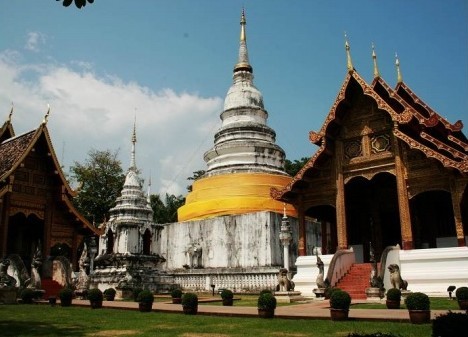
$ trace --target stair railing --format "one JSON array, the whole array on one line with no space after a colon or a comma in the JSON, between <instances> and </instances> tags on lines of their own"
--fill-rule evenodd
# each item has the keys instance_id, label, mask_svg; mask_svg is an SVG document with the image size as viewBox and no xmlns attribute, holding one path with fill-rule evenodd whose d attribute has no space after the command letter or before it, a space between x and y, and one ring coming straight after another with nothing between
<instances>
[{"instance_id":1,"label":"stair railing","mask_svg":"<svg viewBox=\"0 0 468 337\"><path fill-rule=\"evenodd\" d=\"M398 244L394 246L387 246L382 252L380 261L380 265L378 273L378 275L384 283L384 287L389 290L389 277L385 278L385 275L388 265L395 263L399 264L398 258L398 254L394 254L397 253L395 252L400 250L400 246ZM391 257L388 256L391 255Z\"/></svg>"},{"instance_id":2,"label":"stair railing","mask_svg":"<svg viewBox=\"0 0 468 337\"><path fill-rule=\"evenodd\" d=\"M331 287L335 286L342 277L348 272L351 267L355 262L355 254L353 248L347 249L340 249L334 254L329 266L327 274L327 279L329 282Z\"/></svg>"}]
</instances>

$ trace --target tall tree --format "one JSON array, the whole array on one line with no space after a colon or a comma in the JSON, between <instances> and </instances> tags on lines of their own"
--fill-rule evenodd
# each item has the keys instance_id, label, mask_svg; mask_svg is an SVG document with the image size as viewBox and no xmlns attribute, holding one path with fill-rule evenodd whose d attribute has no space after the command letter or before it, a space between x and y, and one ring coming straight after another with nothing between
<instances>
[{"instance_id":1,"label":"tall tree","mask_svg":"<svg viewBox=\"0 0 468 337\"><path fill-rule=\"evenodd\" d=\"M185 198L181 196L170 195L166 193L164 202L159 195L150 195L150 203L154 213L153 218L155 222L160 224L177 222L177 212L178 208L185 204Z\"/></svg>"},{"instance_id":2,"label":"tall tree","mask_svg":"<svg viewBox=\"0 0 468 337\"><path fill-rule=\"evenodd\" d=\"M285 172L292 176L295 176L299 171L307 162L310 158L308 157L302 157L301 159L297 160L297 159L293 162L287 159L285 161Z\"/></svg>"},{"instance_id":3,"label":"tall tree","mask_svg":"<svg viewBox=\"0 0 468 337\"><path fill-rule=\"evenodd\" d=\"M125 179L125 176L121 166L121 162L117 159L118 151L105 150L103 151L93 149L88 152L88 157L83 164L76 162L70 168L72 181L79 183L79 191L78 196L74 198L74 203L78 210L90 221L99 223L108 218L110 209L115 205L116 198L120 195Z\"/></svg>"}]
</instances>

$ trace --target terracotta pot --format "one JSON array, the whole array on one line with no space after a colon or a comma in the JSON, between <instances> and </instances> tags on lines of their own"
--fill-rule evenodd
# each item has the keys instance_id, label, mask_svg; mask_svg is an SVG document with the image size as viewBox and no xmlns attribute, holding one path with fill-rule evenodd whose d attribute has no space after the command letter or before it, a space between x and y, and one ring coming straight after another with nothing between
<instances>
[{"instance_id":1,"label":"terracotta pot","mask_svg":"<svg viewBox=\"0 0 468 337\"><path fill-rule=\"evenodd\" d=\"M458 300L458 304L460 309L463 310L468 310L468 300Z\"/></svg>"},{"instance_id":2,"label":"terracotta pot","mask_svg":"<svg viewBox=\"0 0 468 337\"><path fill-rule=\"evenodd\" d=\"M275 309L258 309L258 316L261 318L273 318L274 316Z\"/></svg>"},{"instance_id":3,"label":"terracotta pot","mask_svg":"<svg viewBox=\"0 0 468 337\"><path fill-rule=\"evenodd\" d=\"M196 315L198 311L198 306L193 307L183 306L183 310L184 314L191 315Z\"/></svg>"},{"instance_id":4,"label":"terracotta pot","mask_svg":"<svg viewBox=\"0 0 468 337\"><path fill-rule=\"evenodd\" d=\"M139 311L142 312L151 312L153 303L143 302L139 302Z\"/></svg>"},{"instance_id":5,"label":"terracotta pot","mask_svg":"<svg viewBox=\"0 0 468 337\"><path fill-rule=\"evenodd\" d=\"M349 309L338 309L330 308L330 312L331 318L333 321L338 321L347 320L349 315Z\"/></svg>"},{"instance_id":6,"label":"terracotta pot","mask_svg":"<svg viewBox=\"0 0 468 337\"><path fill-rule=\"evenodd\" d=\"M91 308L93 309L97 309L102 308L102 301L90 301Z\"/></svg>"},{"instance_id":7,"label":"terracotta pot","mask_svg":"<svg viewBox=\"0 0 468 337\"><path fill-rule=\"evenodd\" d=\"M172 298L172 303L175 304L181 304L182 299L180 298Z\"/></svg>"},{"instance_id":8,"label":"terracotta pot","mask_svg":"<svg viewBox=\"0 0 468 337\"><path fill-rule=\"evenodd\" d=\"M233 306L233 299L224 299L222 300L223 306Z\"/></svg>"},{"instance_id":9,"label":"terracotta pot","mask_svg":"<svg viewBox=\"0 0 468 337\"><path fill-rule=\"evenodd\" d=\"M423 324L430 323L430 319L431 317L430 315L431 311L429 310L408 310L409 312L410 322L413 324Z\"/></svg>"},{"instance_id":10,"label":"terracotta pot","mask_svg":"<svg viewBox=\"0 0 468 337\"><path fill-rule=\"evenodd\" d=\"M400 301L392 300L386 300L386 305L388 309L400 309Z\"/></svg>"}]
</instances>

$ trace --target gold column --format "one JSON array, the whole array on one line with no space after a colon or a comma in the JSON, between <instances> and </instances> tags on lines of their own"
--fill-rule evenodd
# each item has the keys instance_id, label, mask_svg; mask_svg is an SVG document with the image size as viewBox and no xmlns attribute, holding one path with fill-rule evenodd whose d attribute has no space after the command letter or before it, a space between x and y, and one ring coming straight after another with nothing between
<instances>
[{"instance_id":1,"label":"gold column","mask_svg":"<svg viewBox=\"0 0 468 337\"><path fill-rule=\"evenodd\" d=\"M406 181L407 175L405 162L402 157L402 148L400 147L399 140L395 136L393 137L395 152L395 169L397 188L398 201L399 209L400 221L402 240L402 248L405 250L413 249L413 240L411 224L411 220L409 202ZM396 125L393 127L396 128Z\"/></svg>"},{"instance_id":2,"label":"gold column","mask_svg":"<svg viewBox=\"0 0 468 337\"><path fill-rule=\"evenodd\" d=\"M456 179L452 178L450 182L452 204L454 215L454 219L458 245L460 247L466 246L465 237L465 233L464 233L460 206L462 193L458 187Z\"/></svg>"},{"instance_id":3,"label":"gold column","mask_svg":"<svg viewBox=\"0 0 468 337\"><path fill-rule=\"evenodd\" d=\"M336 150L335 154L336 162L335 166L336 191L336 218L338 249L348 249L347 234L346 214L345 201L345 191L343 171L342 165L343 149L343 143L340 141L336 141Z\"/></svg>"},{"instance_id":4,"label":"gold column","mask_svg":"<svg viewBox=\"0 0 468 337\"><path fill-rule=\"evenodd\" d=\"M298 256L306 256L306 236L305 221L305 217L303 204L302 200L300 200L297 208L298 212L298 222L299 226L298 231L299 236L298 245Z\"/></svg>"}]
</instances>

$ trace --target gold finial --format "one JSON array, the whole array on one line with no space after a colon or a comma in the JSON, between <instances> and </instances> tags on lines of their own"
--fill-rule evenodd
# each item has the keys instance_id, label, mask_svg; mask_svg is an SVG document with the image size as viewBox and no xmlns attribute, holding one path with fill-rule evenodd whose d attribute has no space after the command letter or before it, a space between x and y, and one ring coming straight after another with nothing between
<instances>
[{"instance_id":1,"label":"gold finial","mask_svg":"<svg viewBox=\"0 0 468 337\"><path fill-rule=\"evenodd\" d=\"M286 203L283 203L283 218L287 218L286 211Z\"/></svg>"},{"instance_id":2,"label":"gold finial","mask_svg":"<svg viewBox=\"0 0 468 337\"><path fill-rule=\"evenodd\" d=\"M14 109L14 105L12 101L11 105L11 109L8 117L8 122L9 122L11 123L13 111Z\"/></svg>"},{"instance_id":3,"label":"gold finial","mask_svg":"<svg viewBox=\"0 0 468 337\"><path fill-rule=\"evenodd\" d=\"M240 41L246 41L246 34L245 29L246 21L245 14L245 10L243 7L242 11L240 23L241 26Z\"/></svg>"},{"instance_id":4,"label":"gold finial","mask_svg":"<svg viewBox=\"0 0 468 337\"><path fill-rule=\"evenodd\" d=\"M377 64L377 56L376 56L374 43L372 43L372 50L373 66L373 70L374 78L376 78L380 77L380 75Z\"/></svg>"},{"instance_id":5,"label":"gold finial","mask_svg":"<svg viewBox=\"0 0 468 337\"><path fill-rule=\"evenodd\" d=\"M400 64L399 59L397 53L395 53L395 63L397 71L397 83L402 83L403 81L400 68Z\"/></svg>"},{"instance_id":6,"label":"gold finial","mask_svg":"<svg viewBox=\"0 0 468 337\"><path fill-rule=\"evenodd\" d=\"M42 124L45 125L47 123L49 114L50 114L50 105L48 104L47 103L48 109L43 119Z\"/></svg>"},{"instance_id":7,"label":"gold finial","mask_svg":"<svg viewBox=\"0 0 468 337\"><path fill-rule=\"evenodd\" d=\"M246 39L247 41L246 34L246 27L245 29L246 24L245 9L243 8L242 10L240 23L241 27L240 38L240 45L239 50L238 61L234 68L234 72L239 71L245 71L252 72L252 68L249 63L248 53Z\"/></svg>"},{"instance_id":8,"label":"gold finial","mask_svg":"<svg viewBox=\"0 0 468 337\"><path fill-rule=\"evenodd\" d=\"M347 36L346 32L344 33L345 39L345 46L347 57L347 67L348 71L353 71L354 69L352 62L350 51L350 47Z\"/></svg>"}]
</instances>

